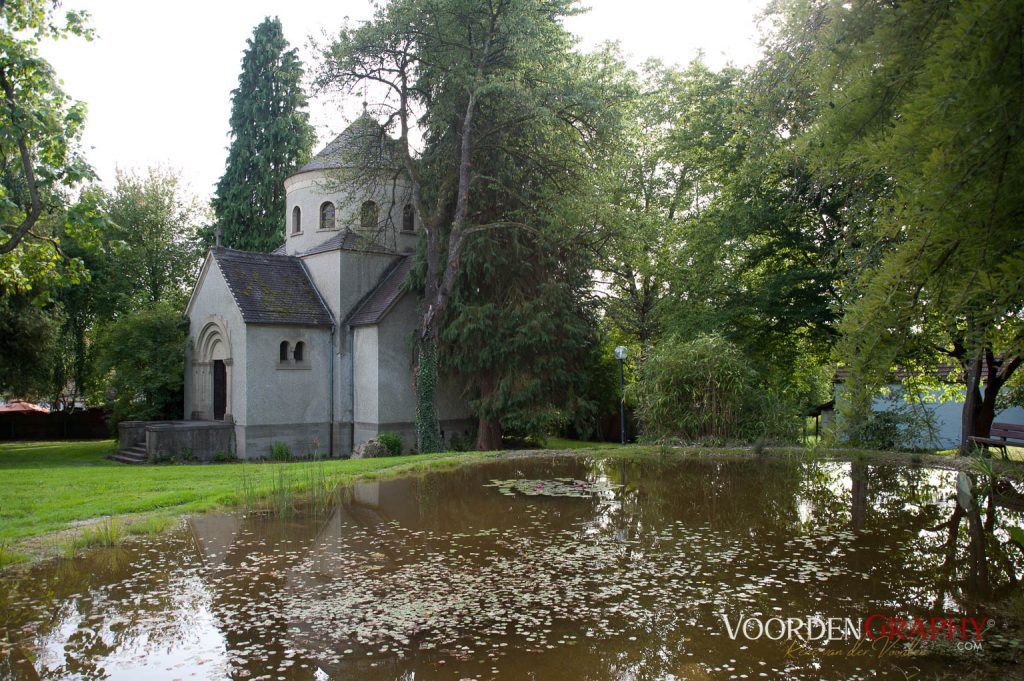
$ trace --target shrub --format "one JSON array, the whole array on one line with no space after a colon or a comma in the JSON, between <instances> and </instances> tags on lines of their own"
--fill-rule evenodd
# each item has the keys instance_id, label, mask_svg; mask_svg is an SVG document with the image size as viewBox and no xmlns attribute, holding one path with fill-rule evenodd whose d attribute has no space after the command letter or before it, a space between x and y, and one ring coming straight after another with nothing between
<instances>
[{"instance_id":1,"label":"shrub","mask_svg":"<svg viewBox=\"0 0 1024 681\"><path fill-rule=\"evenodd\" d=\"M286 443L274 441L272 444L271 456L274 461L289 461L291 458L291 449Z\"/></svg>"},{"instance_id":2,"label":"shrub","mask_svg":"<svg viewBox=\"0 0 1024 681\"><path fill-rule=\"evenodd\" d=\"M934 446L937 428L933 414L918 402L904 400L901 392L895 392L888 396L886 409L868 412L860 422L846 424L846 435L852 444L879 450L919 449Z\"/></svg>"},{"instance_id":3,"label":"shrub","mask_svg":"<svg viewBox=\"0 0 1024 681\"><path fill-rule=\"evenodd\" d=\"M641 369L639 379L633 388L637 406L636 411L645 438L658 439L675 436L689 441L713 439L720 441L755 437L759 396L754 372L740 350L720 335L712 334L685 341L677 337L664 340L652 351Z\"/></svg>"},{"instance_id":4,"label":"shrub","mask_svg":"<svg viewBox=\"0 0 1024 681\"><path fill-rule=\"evenodd\" d=\"M377 441L386 448L389 456L397 456L401 455L403 444L401 438L396 434L388 432L378 434Z\"/></svg>"},{"instance_id":5,"label":"shrub","mask_svg":"<svg viewBox=\"0 0 1024 681\"><path fill-rule=\"evenodd\" d=\"M176 462L176 457L174 453L167 451L162 451L155 454L152 461L156 464L172 464Z\"/></svg>"},{"instance_id":6,"label":"shrub","mask_svg":"<svg viewBox=\"0 0 1024 681\"><path fill-rule=\"evenodd\" d=\"M108 404L115 424L123 420L181 419L184 394L184 345L187 332L187 323L183 322L180 310L168 303L159 303L140 311L122 316L99 331L95 349L97 371L105 398L114 397Z\"/></svg>"},{"instance_id":7,"label":"shrub","mask_svg":"<svg viewBox=\"0 0 1024 681\"><path fill-rule=\"evenodd\" d=\"M453 433L450 439L449 450L457 452L475 451L477 438L476 424L462 433Z\"/></svg>"}]
</instances>

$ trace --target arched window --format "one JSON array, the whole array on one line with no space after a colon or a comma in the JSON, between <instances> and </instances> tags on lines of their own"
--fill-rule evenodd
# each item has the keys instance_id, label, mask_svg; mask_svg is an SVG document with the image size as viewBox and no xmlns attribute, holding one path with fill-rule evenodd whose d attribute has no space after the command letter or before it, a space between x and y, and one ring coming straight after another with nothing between
<instances>
[{"instance_id":1,"label":"arched window","mask_svg":"<svg viewBox=\"0 0 1024 681\"><path fill-rule=\"evenodd\" d=\"M303 360L304 344L301 340L295 344L293 356L296 362L302 362Z\"/></svg>"},{"instance_id":2,"label":"arched window","mask_svg":"<svg viewBox=\"0 0 1024 681\"><path fill-rule=\"evenodd\" d=\"M296 234L301 232L301 210L299 206L294 206L292 213L292 233Z\"/></svg>"},{"instance_id":3,"label":"arched window","mask_svg":"<svg viewBox=\"0 0 1024 681\"><path fill-rule=\"evenodd\" d=\"M285 362L289 360L289 345L288 341L281 341L279 349L279 361Z\"/></svg>"},{"instance_id":4,"label":"arched window","mask_svg":"<svg viewBox=\"0 0 1024 681\"><path fill-rule=\"evenodd\" d=\"M378 223L378 209L377 205L373 200L363 202L361 209L361 218L360 223L363 230L368 231L375 230Z\"/></svg>"},{"instance_id":5,"label":"arched window","mask_svg":"<svg viewBox=\"0 0 1024 681\"><path fill-rule=\"evenodd\" d=\"M403 209L402 226L402 231L407 232L413 232L415 228L414 210L411 204L406 204Z\"/></svg>"},{"instance_id":6,"label":"arched window","mask_svg":"<svg viewBox=\"0 0 1024 681\"><path fill-rule=\"evenodd\" d=\"M331 230L335 229L335 208L333 203L329 202L324 202L320 208L320 229L325 230Z\"/></svg>"}]
</instances>

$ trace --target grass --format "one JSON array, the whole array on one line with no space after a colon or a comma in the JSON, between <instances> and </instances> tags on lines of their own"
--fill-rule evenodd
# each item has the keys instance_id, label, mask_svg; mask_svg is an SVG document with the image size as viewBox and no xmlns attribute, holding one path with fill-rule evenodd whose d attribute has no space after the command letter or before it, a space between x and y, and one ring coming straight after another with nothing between
<instances>
[{"instance_id":1,"label":"grass","mask_svg":"<svg viewBox=\"0 0 1024 681\"><path fill-rule=\"evenodd\" d=\"M494 457L496 453L448 453L351 460L326 459L313 462L198 464L163 466L128 466L104 458L115 450L114 441L0 443L0 567L28 559L23 551L62 532L67 543L88 546L117 545L125 536L160 532L174 523L180 515L224 507L267 508L286 514L300 502L318 507L330 505L338 486L358 478L371 478L438 468L450 468ZM635 456L669 449L609 443L584 443L550 437L545 448L577 451L600 450L603 456ZM696 447L674 450L681 454L712 451L719 455L750 455L750 450ZM814 455L854 456L858 452L850 450L814 451ZM92 524L75 532L74 527L83 522L108 517L112 520ZM869 456L891 458L894 454L878 452ZM796 449L791 453L798 456L805 451Z\"/></svg>"},{"instance_id":2,"label":"grass","mask_svg":"<svg viewBox=\"0 0 1024 681\"><path fill-rule=\"evenodd\" d=\"M1020 447L1009 446L1007 449L1007 461L1024 462L1024 448ZM959 457L959 449L952 449L936 450L935 454L940 456ZM1002 452L998 450L992 449L988 451L992 459L1004 460Z\"/></svg>"},{"instance_id":3,"label":"grass","mask_svg":"<svg viewBox=\"0 0 1024 681\"><path fill-rule=\"evenodd\" d=\"M549 437L543 447L544 449L567 450L578 450L582 449L591 450L599 450L621 448L622 444L611 442L590 442L565 439L566 438Z\"/></svg>"},{"instance_id":4,"label":"grass","mask_svg":"<svg viewBox=\"0 0 1024 681\"><path fill-rule=\"evenodd\" d=\"M125 528L125 533L130 536L137 536L157 534L166 530L173 526L176 522L175 516L169 515L150 515L128 524Z\"/></svg>"},{"instance_id":5,"label":"grass","mask_svg":"<svg viewBox=\"0 0 1024 681\"><path fill-rule=\"evenodd\" d=\"M12 549L7 540L0 540L0 568L30 560L30 556L24 553Z\"/></svg>"},{"instance_id":6,"label":"grass","mask_svg":"<svg viewBox=\"0 0 1024 681\"><path fill-rule=\"evenodd\" d=\"M77 551L94 548L108 548L120 545L125 537L122 523L113 517L109 517L104 521L87 528L66 543L66 552L69 557L74 555Z\"/></svg>"},{"instance_id":7,"label":"grass","mask_svg":"<svg viewBox=\"0 0 1024 681\"><path fill-rule=\"evenodd\" d=\"M268 498L279 506L290 504L296 493L309 493L323 501L326 491L358 477L373 477L391 472L457 465L472 460L482 460L494 454L437 454L353 460L325 460L314 463L265 464L239 463L211 465L129 466L105 459L116 448L114 441L0 443L0 542L0 560L12 552L12 547L23 540L67 529L77 522L106 516L119 517L140 514L163 516L163 520L143 519L142 523L118 528L129 534L152 531L159 525L173 522L174 516L216 508L252 504Z\"/></svg>"}]
</instances>

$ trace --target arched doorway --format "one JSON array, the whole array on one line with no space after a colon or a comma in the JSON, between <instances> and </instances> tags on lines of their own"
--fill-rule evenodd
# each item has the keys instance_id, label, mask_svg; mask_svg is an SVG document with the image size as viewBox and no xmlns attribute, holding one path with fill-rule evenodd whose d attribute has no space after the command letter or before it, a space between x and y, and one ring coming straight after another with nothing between
<instances>
[{"instance_id":1,"label":"arched doorway","mask_svg":"<svg viewBox=\"0 0 1024 681\"><path fill-rule=\"evenodd\" d=\"M194 364L194 400L199 418L206 420L227 420L231 414L231 382L230 378L232 361L228 335L224 326L219 320L211 319L204 324L197 339L196 346L196 360Z\"/></svg>"},{"instance_id":2,"label":"arched doorway","mask_svg":"<svg viewBox=\"0 0 1024 681\"><path fill-rule=\"evenodd\" d=\"M214 420L223 420L226 412L227 388L227 371L226 366L223 360L218 359L213 361L213 404Z\"/></svg>"}]
</instances>

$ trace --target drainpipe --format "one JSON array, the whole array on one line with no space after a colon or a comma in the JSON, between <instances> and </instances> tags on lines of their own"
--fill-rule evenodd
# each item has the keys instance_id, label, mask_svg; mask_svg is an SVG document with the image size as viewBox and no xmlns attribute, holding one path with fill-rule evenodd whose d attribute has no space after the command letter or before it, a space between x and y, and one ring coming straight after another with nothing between
<instances>
[{"instance_id":1,"label":"drainpipe","mask_svg":"<svg viewBox=\"0 0 1024 681\"><path fill-rule=\"evenodd\" d=\"M328 455L333 456L334 433L333 428L335 420L334 393L334 365L336 324L333 312L322 296L308 268L303 260L299 257L299 262L302 267L316 294L323 307L327 311L331 321L330 327L329 372L328 390L329 414Z\"/></svg>"},{"instance_id":2,"label":"drainpipe","mask_svg":"<svg viewBox=\"0 0 1024 681\"><path fill-rule=\"evenodd\" d=\"M334 452L334 425L335 421L334 376L335 338L336 326L333 322L333 314L330 335L330 350L329 373L329 428L328 451L328 458L333 458Z\"/></svg>"},{"instance_id":3,"label":"drainpipe","mask_svg":"<svg viewBox=\"0 0 1024 681\"><path fill-rule=\"evenodd\" d=\"M354 386L354 329L350 324L346 324L347 328L347 344L349 360L348 363L348 413L350 444L350 457L354 452L355 445L354 438L355 427L354 424L354 395L355 391ZM338 253L338 268L339 300L341 300L342 276L341 277L343 249L339 248ZM346 322L352 311L351 307L346 314Z\"/></svg>"},{"instance_id":4,"label":"drainpipe","mask_svg":"<svg viewBox=\"0 0 1024 681\"><path fill-rule=\"evenodd\" d=\"M354 437L355 428L354 421L354 331L354 327L348 324L349 355L350 359L348 364L349 370L349 394L350 416L349 418L350 444L353 453L355 448Z\"/></svg>"}]
</instances>

